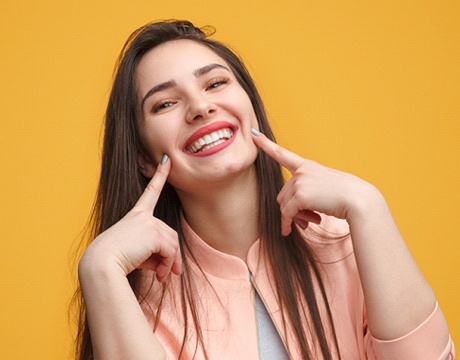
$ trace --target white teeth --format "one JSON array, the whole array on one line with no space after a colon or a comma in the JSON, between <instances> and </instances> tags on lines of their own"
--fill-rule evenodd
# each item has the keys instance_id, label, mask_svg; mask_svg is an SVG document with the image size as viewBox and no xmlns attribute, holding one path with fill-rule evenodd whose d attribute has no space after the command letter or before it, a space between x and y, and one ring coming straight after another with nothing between
<instances>
[{"instance_id":1,"label":"white teeth","mask_svg":"<svg viewBox=\"0 0 460 360\"><path fill-rule=\"evenodd\" d=\"M206 150L223 142L227 140L233 136L233 131L228 128L213 132L202 137L197 140L192 144L185 150L189 153L197 153L195 152Z\"/></svg>"},{"instance_id":2,"label":"white teeth","mask_svg":"<svg viewBox=\"0 0 460 360\"><path fill-rule=\"evenodd\" d=\"M213 141L215 141L219 140L220 137L219 136L217 132L215 132L210 135Z\"/></svg>"},{"instance_id":3,"label":"white teeth","mask_svg":"<svg viewBox=\"0 0 460 360\"><path fill-rule=\"evenodd\" d=\"M221 139L212 144L209 144L205 146L201 149L201 151L206 150L215 146L219 144L224 142L226 140Z\"/></svg>"}]
</instances>

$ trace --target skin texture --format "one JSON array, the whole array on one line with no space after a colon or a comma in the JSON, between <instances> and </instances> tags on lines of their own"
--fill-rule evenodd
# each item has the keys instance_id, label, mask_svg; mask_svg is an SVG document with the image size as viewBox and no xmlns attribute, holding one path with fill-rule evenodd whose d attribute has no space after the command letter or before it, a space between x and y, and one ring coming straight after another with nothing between
<instances>
[{"instance_id":1,"label":"skin texture","mask_svg":"<svg viewBox=\"0 0 460 360\"><path fill-rule=\"evenodd\" d=\"M258 151L263 151L291 172L292 176L277 197L282 216L282 233L289 234L293 220L303 228L310 222L320 222L319 212L347 220L350 226L356 258L365 296L369 328L374 336L383 340L394 339L406 334L425 320L435 307L435 297L413 260L394 222L384 198L376 188L355 176L325 167L286 150L251 128L258 128L255 115L248 97L222 59L207 48L189 40L178 40L163 44L147 53L141 61L135 74L139 100L139 128L142 144L138 159L139 168L144 175L152 178L136 205L123 219L97 237L88 248L80 261L79 274L96 359L165 359L164 351L152 332L125 276L135 269L146 268L155 271L158 280L163 282L168 275L180 276L181 266L177 232L151 215L166 180L174 186L179 196L187 222L202 239L217 250L245 259L249 248L259 238L258 187L254 164ZM235 130L232 142L207 156L192 156L183 149L193 134L218 122ZM160 91L151 92L157 85L170 84ZM168 154L168 161L160 163L163 154ZM209 71L196 72L207 67Z\"/></svg>"},{"instance_id":2,"label":"skin texture","mask_svg":"<svg viewBox=\"0 0 460 360\"><path fill-rule=\"evenodd\" d=\"M144 152L140 161L148 177L152 177L156 165L164 153L168 154L173 164L168 180L177 190L189 193L199 191L198 183L208 186L212 186L234 174L238 174L252 165L257 155L257 149L251 139L251 128L258 125L250 100L223 59L202 45L189 40L179 40L166 43L155 48L146 54L141 61L136 71L139 97L143 99L154 86L170 82L175 83L171 87L157 92L146 98L140 111L142 115L138 123L141 135ZM225 122L235 127L237 131L233 145L211 156L201 157L193 157L182 150L188 138L197 130L217 121ZM196 74L197 70L213 64L220 65L203 74Z\"/></svg>"}]
</instances>

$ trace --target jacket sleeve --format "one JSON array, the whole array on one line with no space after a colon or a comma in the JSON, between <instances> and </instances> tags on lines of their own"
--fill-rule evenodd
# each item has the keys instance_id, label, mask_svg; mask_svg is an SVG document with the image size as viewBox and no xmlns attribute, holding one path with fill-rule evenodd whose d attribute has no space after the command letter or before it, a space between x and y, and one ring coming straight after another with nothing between
<instances>
[{"instance_id":1,"label":"jacket sleeve","mask_svg":"<svg viewBox=\"0 0 460 360\"><path fill-rule=\"evenodd\" d=\"M383 341L375 338L369 333L365 335L365 343L368 359L387 360L397 360L401 359L410 360L452 360L456 359L454 344L449 334L445 319L437 303L434 311L424 322L411 332L400 338L388 341Z\"/></svg>"}]
</instances>

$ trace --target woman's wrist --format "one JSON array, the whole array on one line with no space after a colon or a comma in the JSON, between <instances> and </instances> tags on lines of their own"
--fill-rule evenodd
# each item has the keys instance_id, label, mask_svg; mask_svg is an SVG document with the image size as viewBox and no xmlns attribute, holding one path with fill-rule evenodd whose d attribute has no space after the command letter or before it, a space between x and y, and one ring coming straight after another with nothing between
<instances>
[{"instance_id":1,"label":"woman's wrist","mask_svg":"<svg viewBox=\"0 0 460 360\"><path fill-rule=\"evenodd\" d=\"M105 282L108 278L121 276L126 277L120 266L110 256L104 255L98 255L93 252L91 248L87 248L89 249L85 252L80 260L78 267L78 274L80 281L84 281L85 279L89 279L93 282L99 279Z\"/></svg>"},{"instance_id":2,"label":"woman's wrist","mask_svg":"<svg viewBox=\"0 0 460 360\"><path fill-rule=\"evenodd\" d=\"M373 185L363 181L359 186L354 195L347 209L346 215L346 219L351 228L352 227L374 219L380 219L385 215L389 215L389 209L385 199L380 191Z\"/></svg>"}]
</instances>

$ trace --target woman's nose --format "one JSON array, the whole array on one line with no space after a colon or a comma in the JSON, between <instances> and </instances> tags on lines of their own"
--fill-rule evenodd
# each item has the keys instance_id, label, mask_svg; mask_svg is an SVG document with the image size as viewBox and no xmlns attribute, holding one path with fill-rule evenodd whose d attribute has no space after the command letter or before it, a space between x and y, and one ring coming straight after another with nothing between
<instances>
[{"instance_id":1,"label":"woman's nose","mask_svg":"<svg viewBox=\"0 0 460 360\"><path fill-rule=\"evenodd\" d=\"M193 122L193 121L206 119L212 116L216 111L216 105L204 96L196 96L190 100L189 110L187 116L187 122Z\"/></svg>"}]
</instances>

